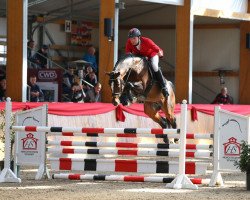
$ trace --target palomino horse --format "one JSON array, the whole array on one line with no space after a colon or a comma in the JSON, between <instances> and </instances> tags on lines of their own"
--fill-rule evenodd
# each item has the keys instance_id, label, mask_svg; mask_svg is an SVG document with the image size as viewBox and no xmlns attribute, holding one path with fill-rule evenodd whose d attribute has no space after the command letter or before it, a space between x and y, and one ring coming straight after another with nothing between
<instances>
[{"instance_id":1,"label":"palomino horse","mask_svg":"<svg viewBox=\"0 0 250 200\"><path fill-rule=\"evenodd\" d=\"M125 94L131 101L133 97L140 101L144 101L144 112L152 119L156 122L163 128L176 128L176 120L174 115L175 103L175 95L173 89L172 83L169 81L167 81L167 86L169 94L168 98L164 98L161 92L161 89L157 81L155 81L151 72L149 62L144 58L136 56L130 55L126 55L117 62L112 72L107 73L110 77L109 83L112 91L112 102L116 107L120 102L120 97ZM160 116L159 111L161 110L165 113L166 119Z\"/></svg>"}]
</instances>

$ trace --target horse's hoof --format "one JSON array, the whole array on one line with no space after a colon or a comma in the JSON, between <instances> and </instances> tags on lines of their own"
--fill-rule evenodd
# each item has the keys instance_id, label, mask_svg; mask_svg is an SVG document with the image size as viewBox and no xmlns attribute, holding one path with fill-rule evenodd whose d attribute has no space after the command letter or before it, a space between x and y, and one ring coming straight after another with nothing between
<instances>
[{"instance_id":1,"label":"horse's hoof","mask_svg":"<svg viewBox=\"0 0 250 200\"><path fill-rule=\"evenodd\" d=\"M122 105L125 106L129 106L130 104L130 102L128 101L124 102L122 102Z\"/></svg>"},{"instance_id":2,"label":"horse's hoof","mask_svg":"<svg viewBox=\"0 0 250 200\"><path fill-rule=\"evenodd\" d=\"M176 129L177 127L176 119L174 119L172 125L171 125L173 129Z\"/></svg>"},{"instance_id":3,"label":"horse's hoof","mask_svg":"<svg viewBox=\"0 0 250 200\"><path fill-rule=\"evenodd\" d=\"M169 139L166 137L163 138L164 143L169 144Z\"/></svg>"}]
</instances>

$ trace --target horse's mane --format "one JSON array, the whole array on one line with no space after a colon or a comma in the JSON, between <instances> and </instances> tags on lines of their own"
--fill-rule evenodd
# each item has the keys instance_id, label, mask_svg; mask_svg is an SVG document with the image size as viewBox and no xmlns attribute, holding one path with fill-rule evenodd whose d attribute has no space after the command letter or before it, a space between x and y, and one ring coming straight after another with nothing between
<instances>
[{"instance_id":1,"label":"horse's mane","mask_svg":"<svg viewBox=\"0 0 250 200\"><path fill-rule=\"evenodd\" d=\"M126 60L126 59L131 58L138 58L143 59L143 62L146 62L146 58L141 56L130 54L126 54L122 56L121 56L116 63L113 70L115 70L113 71L119 70L118 67L118 65Z\"/></svg>"}]
</instances>

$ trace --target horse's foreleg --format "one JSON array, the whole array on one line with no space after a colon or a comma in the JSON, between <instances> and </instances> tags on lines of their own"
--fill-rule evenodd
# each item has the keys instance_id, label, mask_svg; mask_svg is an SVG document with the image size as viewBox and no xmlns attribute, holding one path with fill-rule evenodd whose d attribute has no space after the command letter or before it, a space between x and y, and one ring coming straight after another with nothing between
<instances>
[{"instance_id":1,"label":"horse's foreleg","mask_svg":"<svg viewBox=\"0 0 250 200\"><path fill-rule=\"evenodd\" d=\"M145 114L147 114L151 119L157 123L163 128L169 128L167 127L168 125L167 120L165 118L161 117L157 110L156 111L153 107L153 103L147 102L145 102L144 105L144 110ZM169 140L167 136L163 138L163 140L165 143L169 143Z\"/></svg>"}]
</instances>

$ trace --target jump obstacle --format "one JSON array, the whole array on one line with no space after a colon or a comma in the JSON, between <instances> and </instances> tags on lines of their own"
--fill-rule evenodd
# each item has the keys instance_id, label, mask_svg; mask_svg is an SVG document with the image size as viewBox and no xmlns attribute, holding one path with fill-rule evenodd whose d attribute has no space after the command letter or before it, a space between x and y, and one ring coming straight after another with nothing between
<instances>
[{"instance_id":1,"label":"jump obstacle","mask_svg":"<svg viewBox=\"0 0 250 200\"><path fill-rule=\"evenodd\" d=\"M168 183L167 186L173 188L190 188L195 189L199 188L195 184L206 184L210 181L213 185L217 184L224 185L218 169L213 175L212 180L206 179L189 179L185 174L205 174L209 163L200 162L186 161L186 158L199 158L208 159L219 154L212 154L217 150L211 145L187 144L185 139L213 139L213 134L196 134L186 133L187 121L187 105L184 103L181 110L181 124L180 129L159 129L137 128L81 128L59 127L31 126L13 126L12 130L31 133L39 132L46 133L46 136L60 136L64 137L75 136L85 136L84 140L79 141L69 140L54 141L48 140L46 144L52 147L45 149L48 156L47 160L51 165L51 169L56 171L63 170L91 171L106 172L124 172L147 173L169 173L178 174L176 178L172 178L153 176L148 177L138 175L134 176L126 175L110 175L88 174L53 174L52 178L70 179L77 180L101 180L151 182L157 182ZM180 138L180 144L151 143L119 142L86 141L86 137L95 138L113 137L120 138L137 138L141 137L162 138L166 137L171 138ZM179 157L179 162L174 161L140 160L124 159L124 156L147 157ZM104 159L82 158L69 158L72 155L93 155L97 156L104 155L122 156L122 159ZM3 171L0 177L0 182L10 182L21 181L16 176L6 165L4 170L9 172L9 178L7 179ZM45 172L46 166L41 170L41 174ZM95 147L89 150L88 147ZM214 162L219 161L214 158ZM8 108L6 103L6 109Z\"/></svg>"}]
</instances>

